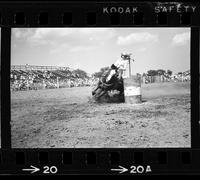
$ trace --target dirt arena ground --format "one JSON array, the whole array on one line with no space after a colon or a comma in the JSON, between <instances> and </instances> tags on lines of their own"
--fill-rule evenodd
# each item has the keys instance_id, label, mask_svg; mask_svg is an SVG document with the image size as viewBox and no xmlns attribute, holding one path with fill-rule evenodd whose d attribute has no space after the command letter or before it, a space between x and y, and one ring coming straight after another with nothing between
<instances>
[{"instance_id":1,"label":"dirt arena ground","mask_svg":"<svg viewBox=\"0 0 200 180\"><path fill-rule=\"evenodd\" d=\"M141 104L133 105L122 103L103 103L101 104L91 101L91 87L68 88L31 91L11 92L11 115L12 147L15 148L142 148L146 147L150 148L163 147L191 147L190 116L191 108L190 101L190 83L185 83L171 83L149 84L142 86L142 95L143 101Z\"/></svg>"}]
</instances>

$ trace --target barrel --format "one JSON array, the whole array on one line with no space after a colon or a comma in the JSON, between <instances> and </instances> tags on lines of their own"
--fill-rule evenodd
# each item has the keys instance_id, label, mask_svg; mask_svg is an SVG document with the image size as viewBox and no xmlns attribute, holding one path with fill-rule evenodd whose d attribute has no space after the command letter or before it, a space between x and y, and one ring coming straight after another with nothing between
<instances>
[{"instance_id":1,"label":"barrel","mask_svg":"<svg viewBox=\"0 0 200 180\"><path fill-rule=\"evenodd\" d=\"M132 75L132 76L128 78L124 78L124 91L125 103L132 104L140 103L142 102L141 87L141 77Z\"/></svg>"}]
</instances>

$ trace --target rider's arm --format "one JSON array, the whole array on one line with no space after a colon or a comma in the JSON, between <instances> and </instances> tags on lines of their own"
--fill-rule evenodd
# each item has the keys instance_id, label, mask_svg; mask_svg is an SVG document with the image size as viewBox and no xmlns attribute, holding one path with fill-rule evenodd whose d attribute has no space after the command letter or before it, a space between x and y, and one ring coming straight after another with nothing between
<instances>
[{"instance_id":1,"label":"rider's arm","mask_svg":"<svg viewBox=\"0 0 200 180\"><path fill-rule=\"evenodd\" d=\"M127 60L118 59L115 63L114 65L118 67L118 68L122 70L126 70L128 62Z\"/></svg>"},{"instance_id":2,"label":"rider's arm","mask_svg":"<svg viewBox=\"0 0 200 180\"><path fill-rule=\"evenodd\" d=\"M124 60L122 61L121 62L121 63L119 67L119 69L124 70L122 71L126 70L128 62Z\"/></svg>"},{"instance_id":3,"label":"rider's arm","mask_svg":"<svg viewBox=\"0 0 200 180\"><path fill-rule=\"evenodd\" d=\"M113 64L117 67L120 67L121 65L121 59L119 59Z\"/></svg>"}]
</instances>

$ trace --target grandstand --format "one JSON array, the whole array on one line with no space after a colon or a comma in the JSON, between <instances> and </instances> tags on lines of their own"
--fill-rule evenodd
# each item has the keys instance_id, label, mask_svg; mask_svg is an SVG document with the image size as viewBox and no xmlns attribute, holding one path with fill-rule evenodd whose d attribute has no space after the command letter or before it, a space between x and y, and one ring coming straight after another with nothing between
<instances>
[{"instance_id":1,"label":"grandstand","mask_svg":"<svg viewBox=\"0 0 200 180\"><path fill-rule=\"evenodd\" d=\"M87 76L83 77L79 74L75 73L73 69L71 69L68 67L46 66L41 66L21 65L12 65L11 68L10 78L11 86L11 90L15 91L20 90L29 90L34 89L34 90L38 89L55 88L68 87L89 86L91 83L91 79Z\"/></svg>"}]
</instances>

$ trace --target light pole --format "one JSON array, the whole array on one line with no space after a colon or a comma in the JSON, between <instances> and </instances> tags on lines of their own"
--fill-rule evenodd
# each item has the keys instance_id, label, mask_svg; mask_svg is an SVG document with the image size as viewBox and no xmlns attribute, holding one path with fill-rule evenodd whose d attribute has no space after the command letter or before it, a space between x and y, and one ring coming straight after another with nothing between
<instances>
[{"instance_id":1,"label":"light pole","mask_svg":"<svg viewBox=\"0 0 200 180\"><path fill-rule=\"evenodd\" d=\"M126 55L126 60L128 60L129 70L129 79L131 76L131 60L135 61L133 60L135 59L131 59L131 57L132 53Z\"/></svg>"},{"instance_id":2,"label":"light pole","mask_svg":"<svg viewBox=\"0 0 200 180\"><path fill-rule=\"evenodd\" d=\"M131 60L129 55L128 59L129 63L129 79L131 76L131 67L130 60Z\"/></svg>"}]
</instances>

